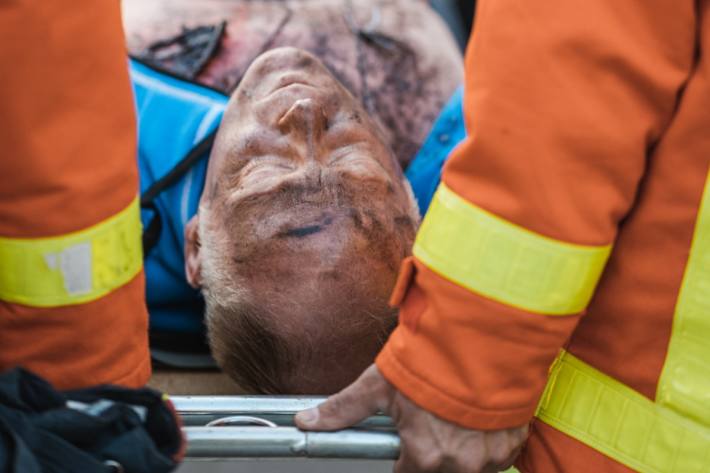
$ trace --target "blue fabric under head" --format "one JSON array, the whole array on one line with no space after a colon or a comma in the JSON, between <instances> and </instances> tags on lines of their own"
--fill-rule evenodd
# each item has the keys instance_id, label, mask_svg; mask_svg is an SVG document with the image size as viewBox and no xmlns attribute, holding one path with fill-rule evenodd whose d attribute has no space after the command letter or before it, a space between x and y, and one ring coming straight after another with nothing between
<instances>
[{"instance_id":1,"label":"blue fabric under head","mask_svg":"<svg viewBox=\"0 0 710 473\"><path fill-rule=\"evenodd\" d=\"M466 136L463 114L463 87L460 87L441 111L421 149L407 168L405 174L411 185L419 206L421 215L425 214L430 204L435 191L440 181L443 166L452 151Z\"/></svg>"},{"instance_id":2,"label":"blue fabric under head","mask_svg":"<svg viewBox=\"0 0 710 473\"><path fill-rule=\"evenodd\" d=\"M138 120L138 159L141 193L172 169L203 138L216 130L221 120L228 97L214 90L185 81L157 71L131 59L130 71L135 97ZM190 332L202 332L203 303L200 294L186 283L183 252L185 223L196 213L205 178L208 154L196 164L178 182L162 192L156 199L156 206L162 220L162 231L158 243L145 258L146 290L151 329ZM145 228L154 216L151 211L143 211L141 218Z\"/></svg>"}]
</instances>

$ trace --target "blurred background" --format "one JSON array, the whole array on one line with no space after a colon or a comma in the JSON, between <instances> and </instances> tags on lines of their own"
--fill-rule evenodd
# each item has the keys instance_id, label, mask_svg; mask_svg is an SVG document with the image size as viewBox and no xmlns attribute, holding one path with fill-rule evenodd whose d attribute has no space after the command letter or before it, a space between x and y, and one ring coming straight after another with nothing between
<instances>
[{"instance_id":1,"label":"blurred background","mask_svg":"<svg viewBox=\"0 0 710 473\"><path fill-rule=\"evenodd\" d=\"M476 0L429 0L432 6L446 21L460 46L463 52L471 30L475 10Z\"/></svg>"}]
</instances>

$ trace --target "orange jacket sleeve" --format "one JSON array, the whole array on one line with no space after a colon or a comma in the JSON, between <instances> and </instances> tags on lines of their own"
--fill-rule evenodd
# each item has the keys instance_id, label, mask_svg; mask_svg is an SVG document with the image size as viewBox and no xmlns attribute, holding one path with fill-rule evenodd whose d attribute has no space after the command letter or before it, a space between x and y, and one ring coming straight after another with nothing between
<instances>
[{"instance_id":1,"label":"orange jacket sleeve","mask_svg":"<svg viewBox=\"0 0 710 473\"><path fill-rule=\"evenodd\" d=\"M100 261L130 261L130 272L122 267L109 267L109 272L127 276L105 295L89 301L49 304L0 298L0 371L21 364L43 376L62 389L105 383L139 386L146 382L151 372L147 341L147 316L140 250L140 224L137 206L138 181L135 115L118 0L42 1L16 0L0 4L0 59L3 65L0 82L0 239L33 244L44 240L74 235L111 220L128 208L130 234L115 232L89 241L88 265L81 265L93 278L90 289L111 278L94 270L111 265ZM54 275L62 271L64 253L48 253L55 263L41 269ZM0 260L0 272L20 273L28 264L9 267ZM96 248L100 246L106 251L97 257ZM64 272L64 281L77 276Z\"/></svg>"},{"instance_id":2,"label":"orange jacket sleeve","mask_svg":"<svg viewBox=\"0 0 710 473\"><path fill-rule=\"evenodd\" d=\"M474 33L466 57L465 115L469 138L455 150L444 170L438 205L446 210L439 216L428 213L415 243L414 256L404 262L392 302L400 307L400 323L376 361L386 378L419 405L450 421L472 428L496 429L525 424L533 415L551 363L577 325L605 263L601 256L592 264L578 261L612 246L619 226L632 208L638 185L646 170L646 155L669 122L693 62L694 2L672 0L647 1L480 0ZM578 287L566 279L583 281L589 293L568 304L554 305L555 296L535 287ZM422 233L436 234L436 227L449 227L451 210L459 208L457 232L440 231L434 240ZM597 278L580 276L588 265Z\"/></svg>"}]
</instances>

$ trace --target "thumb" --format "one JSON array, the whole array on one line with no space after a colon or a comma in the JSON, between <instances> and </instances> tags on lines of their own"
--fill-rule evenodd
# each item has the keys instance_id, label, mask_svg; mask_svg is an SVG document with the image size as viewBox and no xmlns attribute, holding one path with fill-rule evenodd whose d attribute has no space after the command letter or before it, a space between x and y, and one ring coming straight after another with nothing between
<instances>
[{"instance_id":1,"label":"thumb","mask_svg":"<svg viewBox=\"0 0 710 473\"><path fill-rule=\"evenodd\" d=\"M371 365L355 382L338 393L330 397L323 403L316 407L297 413L295 417L295 422L298 427L304 430L339 430L353 425L387 407L387 402L393 389L380 373L375 365Z\"/></svg>"}]
</instances>

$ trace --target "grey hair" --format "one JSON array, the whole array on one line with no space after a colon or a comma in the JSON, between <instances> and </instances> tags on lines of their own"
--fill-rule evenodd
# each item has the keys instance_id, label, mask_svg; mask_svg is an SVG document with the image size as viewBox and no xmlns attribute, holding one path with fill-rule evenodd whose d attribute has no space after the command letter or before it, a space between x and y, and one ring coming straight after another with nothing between
<instances>
[{"instance_id":1,"label":"grey hair","mask_svg":"<svg viewBox=\"0 0 710 473\"><path fill-rule=\"evenodd\" d=\"M220 249L227 248L230 243L226 235L215 228L215 224L208 205L201 205L199 210L200 214L198 233L199 231L201 260L202 293L209 306L232 307L241 303L246 299L245 286L238 281L227 256L221 253ZM209 316L209 312L205 315Z\"/></svg>"}]
</instances>

